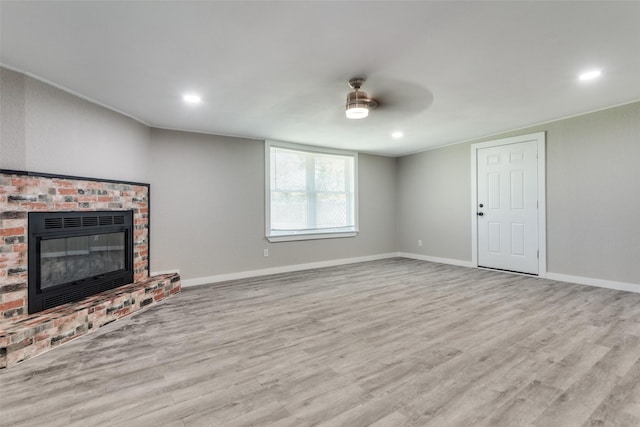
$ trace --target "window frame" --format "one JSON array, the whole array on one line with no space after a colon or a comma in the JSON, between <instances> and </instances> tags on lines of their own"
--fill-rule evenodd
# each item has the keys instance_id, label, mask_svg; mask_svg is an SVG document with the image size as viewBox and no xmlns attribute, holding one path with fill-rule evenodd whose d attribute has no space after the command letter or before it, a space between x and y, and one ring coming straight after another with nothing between
<instances>
[{"instance_id":1,"label":"window frame","mask_svg":"<svg viewBox=\"0 0 640 427\"><path fill-rule=\"evenodd\" d=\"M355 237L359 232L358 195L358 153L351 151L321 147L271 140L265 140L265 230L266 239L270 242L278 242L322 239ZM302 230L297 231L291 230L280 232L274 232L271 228L271 147L281 148L308 153L335 155L345 156L353 158L353 211L354 225L349 227Z\"/></svg>"}]
</instances>

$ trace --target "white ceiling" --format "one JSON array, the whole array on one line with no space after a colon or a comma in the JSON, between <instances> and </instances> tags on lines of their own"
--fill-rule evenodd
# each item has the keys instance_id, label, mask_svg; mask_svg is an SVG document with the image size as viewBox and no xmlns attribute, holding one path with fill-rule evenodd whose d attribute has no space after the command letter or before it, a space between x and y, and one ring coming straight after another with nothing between
<instances>
[{"instance_id":1,"label":"white ceiling","mask_svg":"<svg viewBox=\"0 0 640 427\"><path fill-rule=\"evenodd\" d=\"M152 1L0 1L0 62L5 66L48 81L156 127L262 139L266 138L343 148L372 153L397 156L629 102L640 100L640 1L613 2L553 1L348 1ZM382 104L367 119L354 121L344 118L344 102L349 89L346 81L355 75L368 78L362 89ZM603 69L600 80L587 83L577 81L577 73L594 68ZM198 106L185 105L180 98L186 92L198 92L204 101ZM406 135L397 141L390 134L399 129Z\"/></svg>"}]
</instances>

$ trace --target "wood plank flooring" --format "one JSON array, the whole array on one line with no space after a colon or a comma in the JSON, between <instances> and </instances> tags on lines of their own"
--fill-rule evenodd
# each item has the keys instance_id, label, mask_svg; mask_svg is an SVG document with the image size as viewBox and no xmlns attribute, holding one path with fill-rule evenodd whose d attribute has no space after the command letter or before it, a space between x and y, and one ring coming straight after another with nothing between
<instances>
[{"instance_id":1,"label":"wood plank flooring","mask_svg":"<svg viewBox=\"0 0 640 427\"><path fill-rule=\"evenodd\" d=\"M166 302L36 358L0 372L0 426L316 426L640 426L640 295L501 273L398 258L189 288Z\"/></svg>"}]
</instances>

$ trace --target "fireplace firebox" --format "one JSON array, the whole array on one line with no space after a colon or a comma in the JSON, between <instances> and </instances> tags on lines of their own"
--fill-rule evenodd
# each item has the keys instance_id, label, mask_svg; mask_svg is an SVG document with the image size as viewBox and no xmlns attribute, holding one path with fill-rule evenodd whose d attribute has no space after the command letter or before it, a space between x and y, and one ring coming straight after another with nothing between
<instances>
[{"instance_id":1,"label":"fireplace firebox","mask_svg":"<svg viewBox=\"0 0 640 427\"><path fill-rule=\"evenodd\" d=\"M59 212L30 212L28 216L28 310L30 314L82 299L97 293L134 282L133 261L133 211L123 211Z\"/></svg>"}]
</instances>

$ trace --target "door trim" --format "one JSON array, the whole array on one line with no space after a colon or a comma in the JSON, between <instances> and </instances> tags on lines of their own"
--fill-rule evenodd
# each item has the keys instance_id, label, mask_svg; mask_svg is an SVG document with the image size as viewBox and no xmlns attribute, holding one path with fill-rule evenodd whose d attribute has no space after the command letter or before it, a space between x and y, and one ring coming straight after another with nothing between
<instances>
[{"instance_id":1,"label":"door trim","mask_svg":"<svg viewBox=\"0 0 640 427\"><path fill-rule=\"evenodd\" d=\"M538 246L539 250L538 263L538 277L545 278L547 273L546 258L546 153L545 149L546 141L546 136L545 132L539 132L525 135L478 143L471 144L471 207L472 253L472 265L477 268L478 264L477 203L477 157L479 149L487 148L530 141L536 141L538 150L537 174L538 178L537 188L538 192Z\"/></svg>"}]
</instances>

